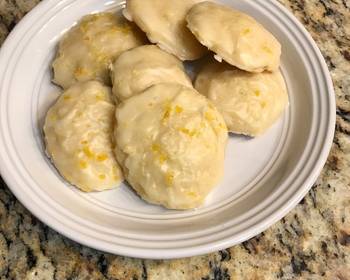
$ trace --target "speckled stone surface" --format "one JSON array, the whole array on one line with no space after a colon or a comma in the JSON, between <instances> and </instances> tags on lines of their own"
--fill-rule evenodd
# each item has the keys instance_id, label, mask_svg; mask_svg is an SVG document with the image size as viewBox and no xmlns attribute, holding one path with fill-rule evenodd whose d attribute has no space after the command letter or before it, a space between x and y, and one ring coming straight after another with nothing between
<instances>
[{"instance_id":1,"label":"speckled stone surface","mask_svg":"<svg viewBox=\"0 0 350 280\"><path fill-rule=\"evenodd\" d=\"M209 255L170 261L157 261L133 259L107 254L76 244L50 229L35 218L17 201L2 181L0 183L0 279L170 279L223 279L321 279L350 280L350 89L350 0L280 0L305 26L316 41L326 59L333 78L337 100L337 120L336 133L331 153L321 175L309 193L295 209L282 220L260 235L240 245ZM0 0L0 46L9 32L23 16L37 4L40 0Z\"/></svg>"}]
</instances>

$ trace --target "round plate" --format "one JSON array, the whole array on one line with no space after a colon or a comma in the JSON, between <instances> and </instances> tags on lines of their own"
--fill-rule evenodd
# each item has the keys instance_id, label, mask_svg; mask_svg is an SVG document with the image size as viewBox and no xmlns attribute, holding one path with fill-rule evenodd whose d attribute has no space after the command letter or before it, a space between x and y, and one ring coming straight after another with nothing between
<instances>
[{"instance_id":1,"label":"round plate","mask_svg":"<svg viewBox=\"0 0 350 280\"><path fill-rule=\"evenodd\" d=\"M173 211L149 204L143 201L125 185L115 190L98 193L85 194L70 186L60 177L45 155L42 137L42 126L45 113L58 96L60 90L50 82L51 76L50 64L54 56L59 39L81 16L94 12L122 8L122 2L117 0L47 0L42 2L18 24L1 49L0 58L0 160L1 174L17 198L38 218L62 234L80 243L108 252L141 258L176 258L202 254L232 246L256 235L280 219L300 201L315 181L325 162L331 146L335 123L335 102L332 84L327 67L316 45L300 23L277 2L264 0L254 1L228 0L222 2L253 16L277 37L283 46L282 64L281 68L288 86L290 104L283 117L264 135L255 139L231 135L227 149L224 180L210 195L201 208L189 211Z\"/></svg>"}]
</instances>

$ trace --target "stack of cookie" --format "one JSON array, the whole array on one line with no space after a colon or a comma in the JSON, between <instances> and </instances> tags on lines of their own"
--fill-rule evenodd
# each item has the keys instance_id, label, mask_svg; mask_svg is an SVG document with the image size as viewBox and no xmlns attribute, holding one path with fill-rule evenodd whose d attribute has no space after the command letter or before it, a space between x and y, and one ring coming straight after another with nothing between
<instances>
[{"instance_id":1,"label":"stack of cookie","mask_svg":"<svg viewBox=\"0 0 350 280\"><path fill-rule=\"evenodd\" d=\"M106 13L86 16L68 32L60 43L57 56L53 64L54 82L66 89L57 102L48 112L44 128L47 152L60 173L72 184L85 191L97 191L114 188L125 178L136 192L146 201L173 209L183 209L196 208L202 204L209 193L222 179L224 167L224 154L229 132L254 136L262 134L280 117L288 102L287 90L279 69L281 46L274 37L250 16L213 2L194 0L168 1L160 0L128 0L122 16ZM193 84L185 69L183 61L192 61L201 59L202 67Z\"/></svg>"}]
</instances>

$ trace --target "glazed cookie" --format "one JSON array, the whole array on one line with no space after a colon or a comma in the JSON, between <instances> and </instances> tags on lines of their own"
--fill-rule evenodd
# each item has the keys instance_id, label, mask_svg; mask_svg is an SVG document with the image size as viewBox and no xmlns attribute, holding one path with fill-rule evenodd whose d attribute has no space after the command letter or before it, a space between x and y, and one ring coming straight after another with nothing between
<instances>
[{"instance_id":1,"label":"glazed cookie","mask_svg":"<svg viewBox=\"0 0 350 280\"><path fill-rule=\"evenodd\" d=\"M208 194L222 178L224 166L224 155L227 138L227 128L221 115L209 101L192 88L187 87L177 84L168 84L164 83L150 87L142 93L128 99L117 107L116 114L118 121L115 131L116 147L116 156L124 171L126 179L141 197L150 203L159 204L172 209L188 209L200 206Z\"/></svg>"},{"instance_id":2,"label":"glazed cookie","mask_svg":"<svg viewBox=\"0 0 350 280\"><path fill-rule=\"evenodd\" d=\"M59 172L66 180L80 189L87 192L107 190L118 186L123 179L122 174L113 152L112 136L113 136L115 106L111 100L111 93L110 89L95 81L77 83L64 92L50 109L47 114L44 127L45 140L47 153L55 166Z\"/></svg>"},{"instance_id":3,"label":"glazed cookie","mask_svg":"<svg viewBox=\"0 0 350 280\"><path fill-rule=\"evenodd\" d=\"M288 103L288 96L286 86L283 78L280 72L249 73L233 67L225 63L211 62L206 65L199 74L195 83L195 88L201 93L209 98L223 115L229 131L240 134L252 136L257 136L262 134L280 117Z\"/></svg>"},{"instance_id":4,"label":"glazed cookie","mask_svg":"<svg viewBox=\"0 0 350 280\"><path fill-rule=\"evenodd\" d=\"M64 88L68 87L79 81L98 80L108 85L110 84L110 79L108 67L122 52L127 50L144 44L146 40L143 34L136 26L124 19L122 15L117 15L110 13L101 13L86 16L74 27L68 32L60 42L57 55L52 65L54 74L53 82Z\"/></svg>"},{"instance_id":5,"label":"glazed cookie","mask_svg":"<svg viewBox=\"0 0 350 280\"><path fill-rule=\"evenodd\" d=\"M281 46L275 37L253 18L243 13L222 5L215 3L206 1L195 5L191 8L186 18L189 28L201 43L206 46L216 54L215 57L220 63L223 60L232 65L244 70L251 72L262 72L265 70L273 71L277 70L280 64Z\"/></svg>"},{"instance_id":6,"label":"glazed cookie","mask_svg":"<svg viewBox=\"0 0 350 280\"><path fill-rule=\"evenodd\" d=\"M194 4L199 2L202 0L187 0L175 1L153 0L127 0L124 12L125 17L134 22L146 33L148 38L152 43L156 43L159 47L183 60L194 60L203 56L206 50L196 39L186 26L185 18L188 11Z\"/></svg>"},{"instance_id":7,"label":"glazed cookie","mask_svg":"<svg viewBox=\"0 0 350 280\"><path fill-rule=\"evenodd\" d=\"M182 62L174 56L162 50L154 45L147 45L145 46L138 47L123 53L115 62L112 68L112 74L113 94L121 101L131 97L141 92L152 85L164 82L178 83L192 88L192 84L190 79L185 72L185 70Z\"/></svg>"}]
</instances>

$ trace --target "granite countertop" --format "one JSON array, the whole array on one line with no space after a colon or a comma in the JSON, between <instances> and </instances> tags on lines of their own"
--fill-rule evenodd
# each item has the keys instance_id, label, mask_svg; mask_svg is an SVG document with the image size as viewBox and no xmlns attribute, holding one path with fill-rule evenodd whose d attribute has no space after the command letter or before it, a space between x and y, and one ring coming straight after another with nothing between
<instances>
[{"instance_id":1,"label":"granite countertop","mask_svg":"<svg viewBox=\"0 0 350 280\"><path fill-rule=\"evenodd\" d=\"M1 179L0 184L0 279L170 279L223 279L321 279L350 280L350 89L350 0L280 0L305 26L316 41L326 59L333 79L337 101L337 121L335 138L330 155L321 175L308 194L295 209L279 222L258 236L240 245L212 254L185 259L166 261L158 261L134 259L108 254L82 246L69 240L47 227L30 214L13 196ZM38 0L0 0L0 45L17 22L40 1Z\"/></svg>"}]
</instances>

